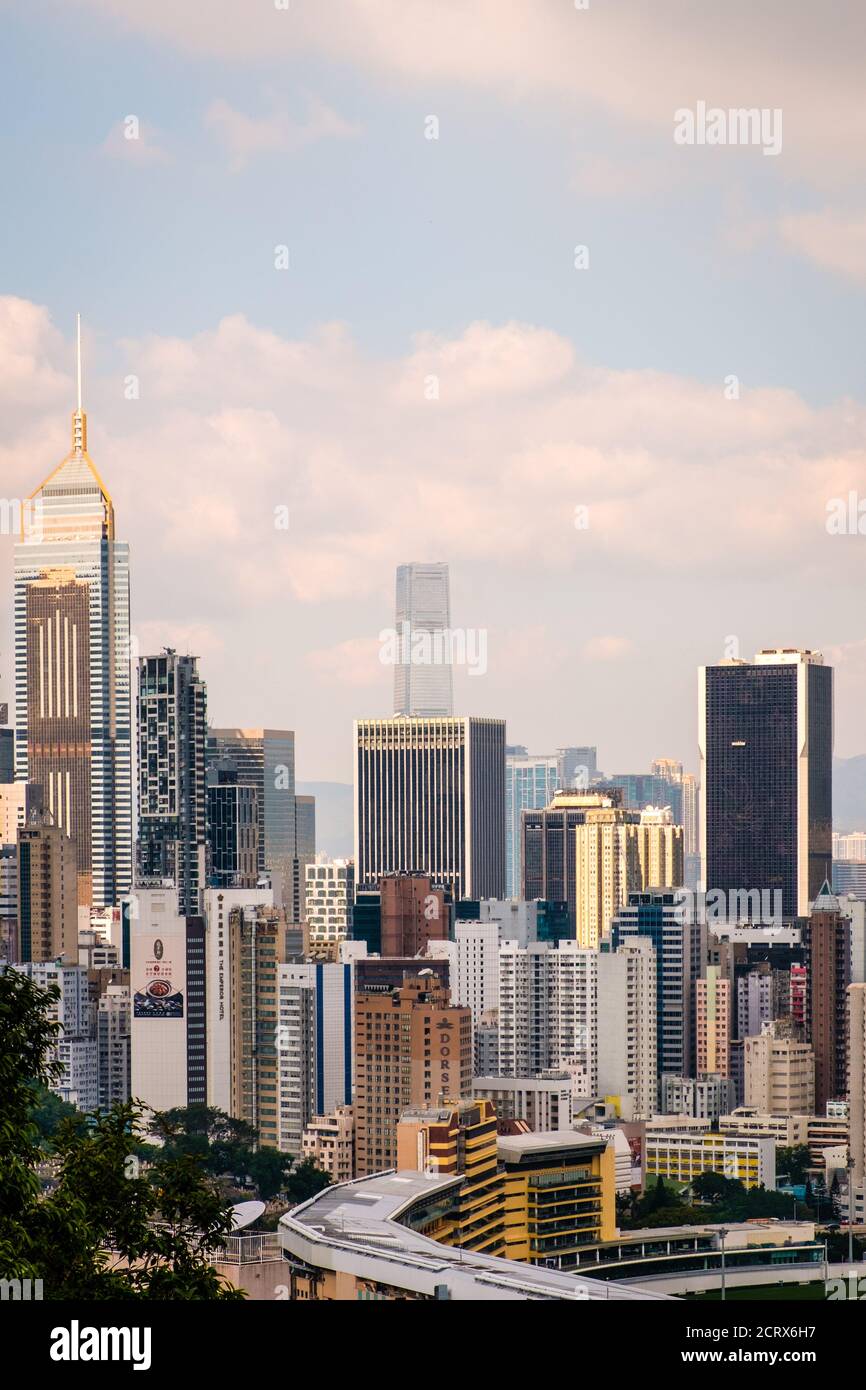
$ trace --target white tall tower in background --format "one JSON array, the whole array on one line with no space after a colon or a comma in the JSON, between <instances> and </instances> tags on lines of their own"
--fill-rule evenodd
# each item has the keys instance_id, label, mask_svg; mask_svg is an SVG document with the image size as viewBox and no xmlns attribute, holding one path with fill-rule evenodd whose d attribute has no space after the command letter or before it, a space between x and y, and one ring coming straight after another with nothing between
<instances>
[{"instance_id":1,"label":"white tall tower in background","mask_svg":"<svg viewBox=\"0 0 866 1390\"><path fill-rule=\"evenodd\" d=\"M396 584L396 631L398 640L411 652L414 633L446 634L450 628L450 591L448 565L440 562L424 563L414 562L398 566ZM442 655L443 660L398 662L395 667L394 712L397 716L446 717L453 715L453 690L449 643L446 635L441 644L434 642L431 647Z\"/></svg>"}]
</instances>

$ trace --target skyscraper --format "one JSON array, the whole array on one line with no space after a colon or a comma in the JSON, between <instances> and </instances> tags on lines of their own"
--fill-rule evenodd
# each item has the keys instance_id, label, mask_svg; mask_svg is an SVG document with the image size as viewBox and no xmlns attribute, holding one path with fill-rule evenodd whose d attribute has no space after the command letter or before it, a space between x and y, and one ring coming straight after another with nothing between
<instances>
[{"instance_id":1,"label":"skyscraper","mask_svg":"<svg viewBox=\"0 0 866 1390\"><path fill-rule=\"evenodd\" d=\"M50 817L35 815L18 832L18 920L17 943L21 962L40 962L61 960L70 965L78 962L77 905L78 863L73 842L60 826L51 823Z\"/></svg>"},{"instance_id":2,"label":"skyscraper","mask_svg":"<svg viewBox=\"0 0 866 1390\"><path fill-rule=\"evenodd\" d=\"M700 818L703 880L707 890L779 892L784 917L805 916L831 870L833 694L832 673L820 654L788 648L759 651L753 664L737 659L699 669Z\"/></svg>"},{"instance_id":3,"label":"skyscraper","mask_svg":"<svg viewBox=\"0 0 866 1390\"><path fill-rule=\"evenodd\" d=\"M356 1171L361 1177L396 1165L397 1153L397 1125L402 1113L411 1106L439 1104L471 1097L472 1063L471 1017L469 1008L450 1006L448 991L427 968L421 968L416 976L406 976L401 987L385 994L358 993L355 1002L354 1050L356 1073L355 1115L356 1123Z\"/></svg>"},{"instance_id":4,"label":"skyscraper","mask_svg":"<svg viewBox=\"0 0 866 1390\"><path fill-rule=\"evenodd\" d=\"M648 938L656 953L657 1060L659 1074L691 1075L690 1019L693 1006L694 984L694 965L691 949L692 928L676 889L635 891L613 921L611 935L614 950L636 937Z\"/></svg>"},{"instance_id":5,"label":"skyscraper","mask_svg":"<svg viewBox=\"0 0 866 1390\"><path fill-rule=\"evenodd\" d=\"M851 924L849 918L842 915L839 902L825 881L802 930L807 979L806 1008L806 1035L813 1048L815 1060L815 1102L820 1114L828 1101L846 1098L847 1090L848 985L852 982L851 957Z\"/></svg>"},{"instance_id":6,"label":"skyscraper","mask_svg":"<svg viewBox=\"0 0 866 1390\"><path fill-rule=\"evenodd\" d=\"M205 760L207 728L206 687L198 672L197 658L165 649L161 655L140 658L138 669L137 722L138 752L138 817L137 871L143 879L172 879L178 888L180 915L199 915L206 871L207 803Z\"/></svg>"},{"instance_id":7,"label":"skyscraper","mask_svg":"<svg viewBox=\"0 0 866 1390\"><path fill-rule=\"evenodd\" d=\"M618 807L621 803L621 791L616 790L603 794L594 790L590 792L558 791L547 807L522 812L522 836L523 840L521 897L530 901L536 899L567 903L569 920L573 932L576 924L577 847L576 828L585 824L588 812L592 809Z\"/></svg>"},{"instance_id":8,"label":"skyscraper","mask_svg":"<svg viewBox=\"0 0 866 1390\"><path fill-rule=\"evenodd\" d=\"M15 558L16 778L43 786L44 804L54 820L76 843L79 905L115 906L132 882L131 729L129 654L129 547L116 539L113 501L87 453L87 420L81 404L81 365L79 329L78 402L72 417L72 451L31 496L29 512Z\"/></svg>"},{"instance_id":9,"label":"skyscraper","mask_svg":"<svg viewBox=\"0 0 866 1390\"><path fill-rule=\"evenodd\" d=\"M259 881L260 835L258 808L258 794L254 785L241 783L234 768L216 767L209 770L207 776L207 814L210 882L213 887L254 889Z\"/></svg>"},{"instance_id":10,"label":"skyscraper","mask_svg":"<svg viewBox=\"0 0 866 1390\"><path fill-rule=\"evenodd\" d=\"M360 887L388 873L423 872L451 888L455 897L501 897L505 878L505 828L504 824L505 722L486 718L399 718L356 721L354 728L355 758L355 860Z\"/></svg>"},{"instance_id":11,"label":"skyscraper","mask_svg":"<svg viewBox=\"0 0 866 1390\"><path fill-rule=\"evenodd\" d=\"M396 582L396 635L409 659L399 660L395 666L394 691L394 714L423 717L450 717L453 713L452 669L448 636L450 629L450 598L448 565L440 562L428 563L414 562L398 566ZM413 647L414 634L423 634L422 640Z\"/></svg>"},{"instance_id":12,"label":"skyscraper","mask_svg":"<svg viewBox=\"0 0 866 1390\"><path fill-rule=\"evenodd\" d=\"M506 851L506 876L505 895L509 898L519 894L521 879L522 812L527 809L537 809L548 805L557 789L564 784L560 781L559 758L555 755L529 755L525 747L516 746L506 749L505 790Z\"/></svg>"},{"instance_id":13,"label":"skyscraper","mask_svg":"<svg viewBox=\"0 0 866 1390\"><path fill-rule=\"evenodd\" d=\"M311 857L299 857L299 810L295 793L295 756L294 733L289 730L258 728L211 728L208 736L207 761L209 771L218 766L236 771L239 785L255 787L258 827L258 871L271 873L276 903L284 908L290 922L302 922L305 867L316 851L313 844ZM304 817L303 830L308 827Z\"/></svg>"}]
</instances>

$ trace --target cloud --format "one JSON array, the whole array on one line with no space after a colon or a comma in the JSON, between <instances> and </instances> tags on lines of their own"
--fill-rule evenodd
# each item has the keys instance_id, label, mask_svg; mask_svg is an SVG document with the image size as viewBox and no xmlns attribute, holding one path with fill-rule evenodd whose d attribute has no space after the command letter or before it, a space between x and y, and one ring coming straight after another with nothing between
<instances>
[{"instance_id":1,"label":"cloud","mask_svg":"<svg viewBox=\"0 0 866 1390\"><path fill-rule=\"evenodd\" d=\"M797 253L821 267L851 279L860 284L866 284L866 213L850 216L827 210L820 212L791 215L780 219L780 233L785 243Z\"/></svg>"},{"instance_id":2,"label":"cloud","mask_svg":"<svg viewBox=\"0 0 866 1390\"><path fill-rule=\"evenodd\" d=\"M411 0L331 0L325 5L292 0L287 10L235 0L210 0L206 25L194 8L168 0L77 0L78 4L200 56L264 68L321 57L408 90L420 83L437 86L447 106L449 84L510 101L556 104L563 112L603 115L644 134L651 132L660 149L671 147L673 112L700 99L724 107L770 107L784 110L785 149L777 164L782 177L805 175L818 184L835 183L866 167L866 102L861 80L861 0L838 0L831 25L819 5L792 6L789 0L732 0L722 8L696 4L691 0L668 0L663 11L638 0L580 10L562 0ZM718 170L717 149L680 152Z\"/></svg>"},{"instance_id":3,"label":"cloud","mask_svg":"<svg viewBox=\"0 0 866 1390\"><path fill-rule=\"evenodd\" d=\"M827 501L863 487L866 409L847 399L816 410L791 391L744 386L739 400L726 400L723 384L653 371L616 370L585 361L560 334L536 324L472 322L450 336L419 334L391 359L364 352L344 325L325 325L303 337L286 337L234 314L189 337L148 336L101 347L110 375L89 374L89 450L114 497L119 535L131 543L134 630L148 646L207 651L216 722L308 726L330 775L341 775L343 752L331 753L336 718L340 750L351 716L390 709L390 676L378 661L378 634L393 622L394 568L406 559L443 558L452 566L452 623L490 632L487 674L455 681L462 710L519 714L517 742L556 724L562 742L595 736L563 727L558 691L581 680L587 728L605 728L614 663L640 658L666 641L691 696L690 673L719 633L756 630L756 648L776 636L779 601L796 613L804 646L860 635L853 606L842 628L846 596L857 594L866 539L826 533ZM42 306L0 297L0 401L7 416L0 466L10 496L26 496L67 451L73 349ZM125 400L116 383L128 369L140 376L140 399ZM441 373L439 400L414 389L427 368ZM0 582L12 549L0 545ZM820 621L811 610L816 592L823 594ZM0 588L8 625L10 586Z\"/></svg>"},{"instance_id":4,"label":"cloud","mask_svg":"<svg viewBox=\"0 0 866 1390\"><path fill-rule=\"evenodd\" d=\"M292 119L286 111L277 107L264 117L253 117L235 109L225 100L221 98L211 103L204 115L204 124L217 135L227 151L231 170L238 173L255 157L262 154L291 153L323 139L344 139L358 137L361 127L346 121L328 105L316 98L309 101L306 119L300 122Z\"/></svg>"},{"instance_id":5,"label":"cloud","mask_svg":"<svg viewBox=\"0 0 866 1390\"><path fill-rule=\"evenodd\" d=\"M136 115L130 113L111 128L101 147L101 153L106 156L123 160L131 164L148 165L169 163L170 155L160 142L163 137L154 127L144 125Z\"/></svg>"},{"instance_id":6,"label":"cloud","mask_svg":"<svg viewBox=\"0 0 866 1390\"><path fill-rule=\"evenodd\" d=\"M356 638L341 642L331 647L319 649L307 653L305 660L306 666L326 683L337 682L356 688L386 686L393 678L393 670L382 663L380 659L381 646L378 640L373 638Z\"/></svg>"},{"instance_id":7,"label":"cloud","mask_svg":"<svg viewBox=\"0 0 866 1390\"><path fill-rule=\"evenodd\" d=\"M631 652L633 645L628 639L612 635L596 636L586 642L582 649L582 657L589 662L615 662L624 658Z\"/></svg>"},{"instance_id":8,"label":"cloud","mask_svg":"<svg viewBox=\"0 0 866 1390\"><path fill-rule=\"evenodd\" d=\"M91 384L90 449L113 490L122 524L141 533L144 554L170 563L208 604L221 592L229 602L268 602L286 594L305 604L372 600L391 591L394 567L407 548L449 557L479 572L499 572L504 586L613 564L620 575L680 574L684 580L712 554L745 572L761 572L769 565L794 574L825 540L826 501L863 482L865 410L850 401L816 411L790 391L743 387L739 401L726 400L722 382L706 383L659 372L610 370L579 360L567 339L533 324L474 322L450 337L419 335L402 359L365 356L342 325L327 326L303 339L288 339L235 314L191 338L126 340L119 351L141 382L140 401L102 400L98 381ZM31 487L65 448L66 411L59 408L55 360L59 336L39 307L0 299L0 381L15 375L17 393L35 403L5 444ZM440 399L426 398L421 383L431 371L441 379ZM493 628L497 622L482 611L474 622ZM54 443L33 455L34 437ZM586 526L576 524L577 508L586 508ZM289 527L279 524L277 508L285 508Z\"/></svg>"}]
</instances>

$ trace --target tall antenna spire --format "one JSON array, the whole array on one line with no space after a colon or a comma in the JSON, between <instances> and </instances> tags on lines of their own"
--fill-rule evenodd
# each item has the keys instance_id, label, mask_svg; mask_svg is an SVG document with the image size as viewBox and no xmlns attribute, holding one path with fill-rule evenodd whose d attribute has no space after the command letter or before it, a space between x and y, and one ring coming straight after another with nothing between
<instances>
[{"instance_id":1,"label":"tall antenna spire","mask_svg":"<svg viewBox=\"0 0 866 1390\"><path fill-rule=\"evenodd\" d=\"M80 455L86 452L87 443L86 430L86 416L82 408L82 365L81 342L81 316L78 312L76 327L77 398L77 406L72 418L72 444L74 453Z\"/></svg>"}]
</instances>

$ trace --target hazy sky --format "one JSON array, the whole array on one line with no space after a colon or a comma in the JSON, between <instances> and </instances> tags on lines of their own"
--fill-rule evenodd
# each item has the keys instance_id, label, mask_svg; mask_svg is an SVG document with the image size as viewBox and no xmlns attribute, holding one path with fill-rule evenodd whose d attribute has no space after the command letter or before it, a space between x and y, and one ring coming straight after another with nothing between
<instances>
[{"instance_id":1,"label":"hazy sky","mask_svg":"<svg viewBox=\"0 0 866 1390\"><path fill-rule=\"evenodd\" d=\"M866 500L863 313L866 284L866 11L860 1L738 0L719 6L687 0L448 0L152 0L0 0L5 56L0 116L4 214L0 224L0 476L4 497L25 496L66 453L73 392L74 312L84 315L90 451L115 498L119 534L132 543L133 629L143 651L169 644L200 654L215 723L293 726L301 778L351 779L351 718L390 712L392 672L379 661L379 631L393 621L395 565L418 558L450 562L453 624L488 632L488 672L454 680L459 711L507 718L509 740L542 752L563 743L596 743L606 772L642 769L656 755L696 764L696 668L738 643L742 656L772 644L821 648L837 668L836 753L866 752L866 614L863 601L866 536L827 534L827 502L854 490ZM676 145L674 111L698 105L781 110L782 152L732 145ZM0 671L11 700L11 537L0 536Z\"/></svg>"}]
</instances>

